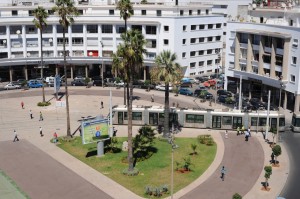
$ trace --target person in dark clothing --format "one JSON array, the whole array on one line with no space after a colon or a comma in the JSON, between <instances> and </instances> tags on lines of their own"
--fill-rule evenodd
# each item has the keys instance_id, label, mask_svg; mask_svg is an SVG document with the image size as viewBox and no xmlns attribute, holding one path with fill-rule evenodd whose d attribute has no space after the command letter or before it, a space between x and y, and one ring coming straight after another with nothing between
<instances>
[{"instance_id":1,"label":"person in dark clothing","mask_svg":"<svg viewBox=\"0 0 300 199\"><path fill-rule=\"evenodd\" d=\"M16 130L14 130L14 138L13 142L18 141L19 141L19 140Z\"/></svg>"},{"instance_id":2,"label":"person in dark clothing","mask_svg":"<svg viewBox=\"0 0 300 199\"><path fill-rule=\"evenodd\" d=\"M102 100L101 103L101 109L104 108L104 105Z\"/></svg>"},{"instance_id":3,"label":"person in dark clothing","mask_svg":"<svg viewBox=\"0 0 300 199\"><path fill-rule=\"evenodd\" d=\"M274 161L275 156L273 152L271 155L271 162L270 160L271 164L275 163L275 159Z\"/></svg>"},{"instance_id":4,"label":"person in dark clothing","mask_svg":"<svg viewBox=\"0 0 300 199\"><path fill-rule=\"evenodd\" d=\"M226 170L224 166L222 166L221 173L221 177L222 181L224 181L226 172Z\"/></svg>"}]
</instances>

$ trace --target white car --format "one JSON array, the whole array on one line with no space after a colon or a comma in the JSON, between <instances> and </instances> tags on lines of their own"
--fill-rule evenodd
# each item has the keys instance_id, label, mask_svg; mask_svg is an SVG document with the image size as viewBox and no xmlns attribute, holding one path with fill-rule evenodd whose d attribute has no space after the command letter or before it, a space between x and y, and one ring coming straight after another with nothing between
<instances>
[{"instance_id":1,"label":"white car","mask_svg":"<svg viewBox=\"0 0 300 199\"><path fill-rule=\"evenodd\" d=\"M20 85L16 85L12 83L10 83L6 85L3 87L7 90L14 89L19 89L22 87Z\"/></svg>"},{"instance_id":2,"label":"white car","mask_svg":"<svg viewBox=\"0 0 300 199\"><path fill-rule=\"evenodd\" d=\"M157 85L155 88L156 90L165 91L166 90L165 85ZM169 85L169 91L172 91L173 89L173 87Z\"/></svg>"},{"instance_id":3,"label":"white car","mask_svg":"<svg viewBox=\"0 0 300 199\"><path fill-rule=\"evenodd\" d=\"M121 81L117 83L115 80L114 85L117 86L124 86L124 82Z\"/></svg>"}]
</instances>

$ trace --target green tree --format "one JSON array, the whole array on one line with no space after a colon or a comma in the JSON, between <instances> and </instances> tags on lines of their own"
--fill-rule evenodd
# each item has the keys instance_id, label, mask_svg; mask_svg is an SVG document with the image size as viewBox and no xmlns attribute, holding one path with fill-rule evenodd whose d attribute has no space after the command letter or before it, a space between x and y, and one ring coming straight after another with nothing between
<instances>
[{"instance_id":1,"label":"green tree","mask_svg":"<svg viewBox=\"0 0 300 199\"><path fill-rule=\"evenodd\" d=\"M138 131L138 133L133 140L133 144L134 156L135 159L143 158L147 158L150 152L154 142L155 136L154 130L151 126L145 125L146 126L142 126Z\"/></svg>"},{"instance_id":2,"label":"green tree","mask_svg":"<svg viewBox=\"0 0 300 199\"><path fill-rule=\"evenodd\" d=\"M178 81L179 78L180 80L181 74L179 71L181 71L181 69L180 65L176 62L175 62L177 58L176 54L172 53L171 52L167 50L162 52L157 56L155 61L156 65L154 69L150 71L152 76L156 76L159 80L163 80L165 84L165 97L164 118L164 132L162 136L167 137L169 133L169 96L169 87L170 83L174 83Z\"/></svg>"},{"instance_id":3,"label":"green tree","mask_svg":"<svg viewBox=\"0 0 300 199\"><path fill-rule=\"evenodd\" d=\"M62 27L63 29L63 49L64 65L65 85L66 108L67 116L67 136L71 136L70 122L69 103L68 96L67 75L67 71L66 52L66 45L65 36L67 28L73 23L74 23L74 17L79 15L79 13L77 9L74 5L74 1L72 0L57 0L55 6L51 9L58 14L59 18L59 23Z\"/></svg>"},{"instance_id":4,"label":"green tree","mask_svg":"<svg viewBox=\"0 0 300 199\"><path fill-rule=\"evenodd\" d=\"M266 180L264 184L265 189L267 189L268 185L269 187L268 181L270 177L272 174L272 167L270 166L266 166L264 167L265 173L265 175L264 176Z\"/></svg>"},{"instance_id":5,"label":"green tree","mask_svg":"<svg viewBox=\"0 0 300 199\"><path fill-rule=\"evenodd\" d=\"M118 1L116 9L120 10L120 19L121 17L124 21L125 25L125 34L127 34L127 21L133 14L133 8L131 3L130 0L122 0ZM126 105L126 89L124 84L124 105ZM128 91L128 89L129 85L127 84L126 86ZM125 78L124 81L125 83Z\"/></svg>"},{"instance_id":6,"label":"green tree","mask_svg":"<svg viewBox=\"0 0 300 199\"><path fill-rule=\"evenodd\" d=\"M282 152L281 147L280 145L277 145L273 147L272 150L273 153L275 157L275 166L277 163L277 157L281 155Z\"/></svg>"},{"instance_id":7,"label":"green tree","mask_svg":"<svg viewBox=\"0 0 300 199\"><path fill-rule=\"evenodd\" d=\"M272 147L275 143L275 138L277 134L277 129L272 127L270 130L272 132L272 136L273 140Z\"/></svg>"},{"instance_id":8,"label":"green tree","mask_svg":"<svg viewBox=\"0 0 300 199\"><path fill-rule=\"evenodd\" d=\"M197 154L196 150L197 148L197 144L192 143L191 146L192 151L193 149L193 153L191 154L196 155Z\"/></svg>"},{"instance_id":9,"label":"green tree","mask_svg":"<svg viewBox=\"0 0 300 199\"><path fill-rule=\"evenodd\" d=\"M47 22L46 20L48 17L49 16L46 10L42 7L38 6L33 12L34 18L33 22L36 28L37 28L41 31L39 33L40 38L40 42L41 60L41 77L43 80L43 69L44 65L43 60L43 47L42 43L43 35L43 28L47 26ZM44 85L42 81L42 101L44 104L45 100L45 96Z\"/></svg>"},{"instance_id":10,"label":"green tree","mask_svg":"<svg viewBox=\"0 0 300 199\"><path fill-rule=\"evenodd\" d=\"M242 196L240 194L236 193L235 193L232 198L233 199L242 199Z\"/></svg>"}]
</instances>

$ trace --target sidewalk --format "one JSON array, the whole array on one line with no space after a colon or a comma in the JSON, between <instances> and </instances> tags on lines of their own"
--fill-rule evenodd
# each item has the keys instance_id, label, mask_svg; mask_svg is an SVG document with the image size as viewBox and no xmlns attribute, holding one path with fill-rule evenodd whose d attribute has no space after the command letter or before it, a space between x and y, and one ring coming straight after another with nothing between
<instances>
[{"instance_id":1,"label":"sidewalk","mask_svg":"<svg viewBox=\"0 0 300 199\"><path fill-rule=\"evenodd\" d=\"M20 93L20 97L12 99L1 99L2 92L0 95L0 124L1 128L0 133L0 141L13 140L13 130L16 129L21 139L25 139L77 174L98 188L104 191L113 198L131 199L140 198L120 185L61 150L49 141L52 137L54 132L58 132L58 136L64 135L66 131L66 119L65 108L56 108L53 100L51 106L43 108L36 106L36 103L41 100L41 96L31 96L29 92L16 91ZM109 93L109 88L100 89L96 87L86 89L93 95L72 95L73 92L83 88L70 88L70 101L71 129L74 130L79 126L78 120L87 116L104 115L108 115ZM222 137L219 130L201 129L191 129L185 128L182 133L175 135L179 137L195 137L200 134L212 134L218 145L217 154L215 160L205 173L190 185L176 193L175 198L183 197L187 193L193 190L211 177L219 168L226 149ZM289 168L288 157L283 146L282 147L283 154L279 157L280 163L280 168L273 168L273 173L269 181L271 188L271 192L265 192L260 190L261 184L264 175L263 171L258 172L259 177L253 186L244 198L248 199L257 198L275 198L283 187L286 179ZM134 89L135 96L139 93L149 95L149 99L144 98L139 100L134 100L134 104L139 105L151 104L155 105L159 105L164 97L164 92L152 91L149 93L142 90ZM196 104L201 107L210 108L209 102L202 103L193 100L193 98L184 96L174 97L171 93L170 98L170 105L173 102L179 102L180 106L191 104ZM258 140L263 149L264 165L268 165L270 154L270 149L266 143L262 140L262 136L258 134L252 133ZM127 126L116 126L118 136L127 136ZM122 89L119 97L113 96L113 104L123 104ZM44 118L43 122L38 121L39 111L42 111ZM39 135L39 127L42 126L45 136L41 138ZM35 118L32 121L29 117L29 110L31 109ZM150 103L150 96L154 93L155 97L155 103ZM23 100L25 104L25 109L21 110L20 103ZM104 109L100 109L100 101L104 100ZM138 127L134 126L132 132L137 132ZM52 95L47 95L46 98L50 99ZM229 137L235 136L232 131ZM100 91L105 89L105 93ZM223 108L218 105L217 108ZM117 90L112 91L117 92Z\"/></svg>"}]
</instances>

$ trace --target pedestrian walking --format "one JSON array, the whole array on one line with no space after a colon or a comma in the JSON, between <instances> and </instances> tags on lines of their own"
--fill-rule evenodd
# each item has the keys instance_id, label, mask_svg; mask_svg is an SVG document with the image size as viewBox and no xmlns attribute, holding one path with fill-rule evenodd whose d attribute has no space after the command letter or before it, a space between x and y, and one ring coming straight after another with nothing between
<instances>
[{"instance_id":1,"label":"pedestrian walking","mask_svg":"<svg viewBox=\"0 0 300 199\"><path fill-rule=\"evenodd\" d=\"M24 102L22 100L21 105L22 109L24 109Z\"/></svg>"},{"instance_id":2,"label":"pedestrian walking","mask_svg":"<svg viewBox=\"0 0 300 199\"><path fill-rule=\"evenodd\" d=\"M39 128L40 134L40 136L43 137L42 127Z\"/></svg>"},{"instance_id":3,"label":"pedestrian walking","mask_svg":"<svg viewBox=\"0 0 300 199\"><path fill-rule=\"evenodd\" d=\"M101 103L101 109L104 108L104 104L102 100Z\"/></svg>"},{"instance_id":4,"label":"pedestrian walking","mask_svg":"<svg viewBox=\"0 0 300 199\"><path fill-rule=\"evenodd\" d=\"M31 120L32 118L33 120L33 115L31 110L29 112Z\"/></svg>"},{"instance_id":5,"label":"pedestrian walking","mask_svg":"<svg viewBox=\"0 0 300 199\"><path fill-rule=\"evenodd\" d=\"M237 136L240 135L240 129L238 125L237 130Z\"/></svg>"},{"instance_id":6,"label":"pedestrian walking","mask_svg":"<svg viewBox=\"0 0 300 199\"><path fill-rule=\"evenodd\" d=\"M249 136L249 132L247 131L246 130L245 137L245 141L248 141Z\"/></svg>"},{"instance_id":7,"label":"pedestrian walking","mask_svg":"<svg viewBox=\"0 0 300 199\"><path fill-rule=\"evenodd\" d=\"M271 164L275 163L274 159L275 157L274 153L272 151L271 158L270 164L271 162Z\"/></svg>"},{"instance_id":8,"label":"pedestrian walking","mask_svg":"<svg viewBox=\"0 0 300 199\"><path fill-rule=\"evenodd\" d=\"M18 141L19 141L19 140L16 130L14 130L14 138L13 142Z\"/></svg>"},{"instance_id":9,"label":"pedestrian walking","mask_svg":"<svg viewBox=\"0 0 300 199\"><path fill-rule=\"evenodd\" d=\"M244 126L245 125L242 125L241 132L241 134L244 134L245 129Z\"/></svg>"},{"instance_id":10,"label":"pedestrian walking","mask_svg":"<svg viewBox=\"0 0 300 199\"><path fill-rule=\"evenodd\" d=\"M154 94L152 94L151 97L151 102L154 102Z\"/></svg>"},{"instance_id":11,"label":"pedestrian walking","mask_svg":"<svg viewBox=\"0 0 300 199\"><path fill-rule=\"evenodd\" d=\"M221 173L221 177L222 181L224 181L226 172L226 170L224 166L222 166Z\"/></svg>"},{"instance_id":12,"label":"pedestrian walking","mask_svg":"<svg viewBox=\"0 0 300 199\"><path fill-rule=\"evenodd\" d=\"M251 137L251 130L249 126L248 131L248 136Z\"/></svg>"},{"instance_id":13,"label":"pedestrian walking","mask_svg":"<svg viewBox=\"0 0 300 199\"><path fill-rule=\"evenodd\" d=\"M40 112L40 117L39 121L43 121L43 115L41 111Z\"/></svg>"},{"instance_id":14,"label":"pedestrian walking","mask_svg":"<svg viewBox=\"0 0 300 199\"><path fill-rule=\"evenodd\" d=\"M56 132L53 134L53 143L57 143L58 140L57 139L58 136Z\"/></svg>"},{"instance_id":15,"label":"pedestrian walking","mask_svg":"<svg viewBox=\"0 0 300 199\"><path fill-rule=\"evenodd\" d=\"M226 129L225 134L225 139L229 138L228 137L228 131Z\"/></svg>"}]
</instances>

